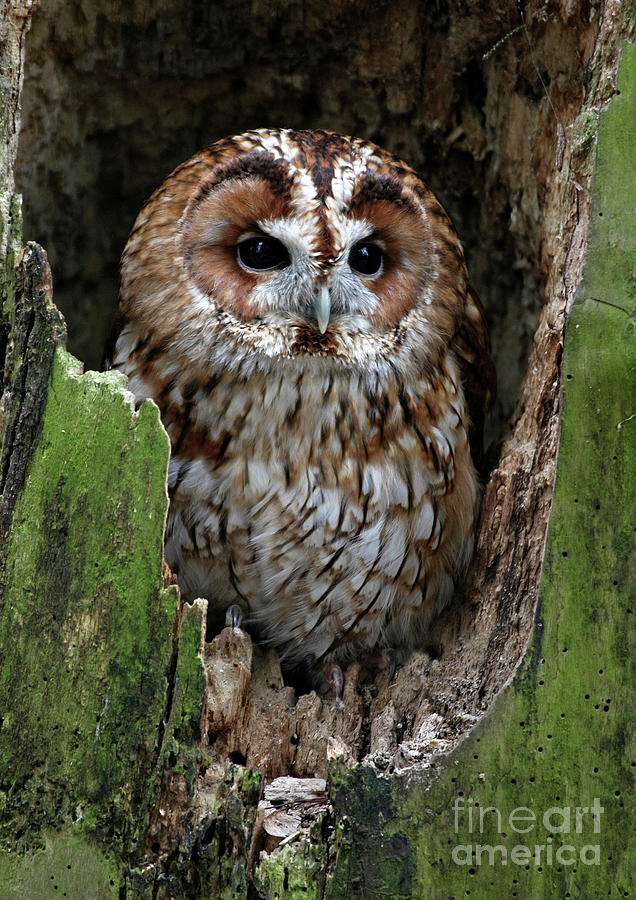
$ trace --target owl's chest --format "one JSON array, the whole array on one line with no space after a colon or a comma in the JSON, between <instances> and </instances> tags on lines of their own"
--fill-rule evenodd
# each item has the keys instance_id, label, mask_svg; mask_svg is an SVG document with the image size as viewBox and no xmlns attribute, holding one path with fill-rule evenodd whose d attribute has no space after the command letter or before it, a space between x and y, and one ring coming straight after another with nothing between
<instances>
[{"instance_id":1,"label":"owl's chest","mask_svg":"<svg viewBox=\"0 0 636 900\"><path fill-rule=\"evenodd\" d=\"M222 377L210 392L196 391L179 417L170 409L162 411L173 444L169 478L171 505L166 538L166 559L178 571L182 591L193 596L235 596L254 612L270 597L280 598L281 610L298 596L328 597L335 610L351 589L370 601L382 592L387 604L398 588L418 604L427 579L435 593L446 576L432 570L432 555L451 539L454 554L465 555L475 498L472 470L466 467L467 444L456 393L449 383L446 402L439 401L445 390L423 390L420 397L398 383L377 387L360 379L301 377L288 381L279 376L238 385ZM459 496L466 509L459 519L453 506Z\"/></svg>"},{"instance_id":2,"label":"owl's chest","mask_svg":"<svg viewBox=\"0 0 636 900\"><path fill-rule=\"evenodd\" d=\"M172 443L170 485L173 498L200 498L211 505L250 510L251 517L266 516L271 521L317 514L334 529L343 528L344 510L356 510L355 520L373 510L384 512L397 507L413 511L423 500L448 491L454 477L454 452L461 427L459 412L452 401L452 388L446 401L427 383L408 389L398 384L379 384L345 374L305 372L292 377L283 372L258 376L239 383L226 376L211 385L199 389L179 405L169 403L162 412ZM412 388L421 389L419 398Z\"/></svg>"}]
</instances>

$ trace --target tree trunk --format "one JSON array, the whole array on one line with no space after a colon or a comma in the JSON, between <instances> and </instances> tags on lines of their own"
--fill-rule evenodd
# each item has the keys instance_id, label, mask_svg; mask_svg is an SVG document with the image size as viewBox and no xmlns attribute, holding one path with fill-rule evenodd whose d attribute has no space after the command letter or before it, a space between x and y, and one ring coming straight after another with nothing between
<instances>
[{"instance_id":1,"label":"tree trunk","mask_svg":"<svg viewBox=\"0 0 636 900\"><path fill-rule=\"evenodd\" d=\"M631 887L630 832L625 805L635 763L628 739L633 697L630 657L636 420L633 413L634 140L636 55L629 9L614 2L573 8L564 1L501 12L488 6L392 4L217 5L207 17L196 4L172 2L159 14L148 1L115 12L105 0L53 1L35 12L28 1L8 0L3 8L0 192L3 379L0 472L0 792L1 804L0 897L237 897L394 898L628 896ZM205 643L205 601L184 606L161 569L168 443L152 402L136 408L121 376L87 371L66 351L64 322L53 304L48 256L36 243L22 244L14 171L21 177L28 237L45 237L75 350L96 361L88 335L103 318L103 298L117 293L111 277L136 207L175 163L212 138L251 127L264 107L283 124L327 127L371 137L415 163L450 210L464 239L472 278L487 304L500 375L500 403L490 427L494 465L486 484L475 560L461 596L435 627L431 649L418 651L390 683L386 674L368 684L355 663L346 673L345 709L283 682L277 657L229 628ZM24 131L17 156L25 46ZM183 139L183 109L192 127Z\"/></svg>"}]
</instances>

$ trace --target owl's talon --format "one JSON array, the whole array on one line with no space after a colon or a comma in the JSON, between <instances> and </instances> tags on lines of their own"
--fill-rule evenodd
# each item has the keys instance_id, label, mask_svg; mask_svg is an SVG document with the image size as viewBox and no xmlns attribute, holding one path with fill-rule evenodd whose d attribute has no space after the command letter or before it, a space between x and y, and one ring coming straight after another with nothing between
<instances>
[{"instance_id":1,"label":"owl's talon","mask_svg":"<svg viewBox=\"0 0 636 900\"><path fill-rule=\"evenodd\" d=\"M395 652L390 648L385 648L381 654L381 662L379 667L383 670L388 670L389 682L392 682L396 672L397 666L397 660Z\"/></svg>"},{"instance_id":2,"label":"owl's talon","mask_svg":"<svg viewBox=\"0 0 636 900\"><path fill-rule=\"evenodd\" d=\"M233 632L240 630L243 617L243 612L241 608L238 604L231 604L226 611L225 623L226 627L231 627Z\"/></svg>"},{"instance_id":3,"label":"owl's talon","mask_svg":"<svg viewBox=\"0 0 636 900\"><path fill-rule=\"evenodd\" d=\"M344 709L343 695L344 679L342 669L336 663L329 666L327 673L327 680L335 695L335 705L338 710Z\"/></svg>"},{"instance_id":4,"label":"owl's talon","mask_svg":"<svg viewBox=\"0 0 636 900\"><path fill-rule=\"evenodd\" d=\"M381 672L388 672L388 679L390 683L393 679L397 669L397 656L395 652L392 648L385 648L366 657L366 665L371 668Z\"/></svg>"}]
</instances>

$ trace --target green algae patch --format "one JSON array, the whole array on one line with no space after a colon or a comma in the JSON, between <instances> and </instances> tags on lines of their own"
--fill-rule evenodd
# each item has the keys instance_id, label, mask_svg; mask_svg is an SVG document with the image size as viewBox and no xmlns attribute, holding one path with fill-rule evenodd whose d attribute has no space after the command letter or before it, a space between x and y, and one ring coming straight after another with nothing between
<instances>
[{"instance_id":1,"label":"green algae patch","mask_svg":"<svg viewBox=\"0 0 636 900\"><path fill-rule=\"evenodd\" d=\"M207 603L197 599L194 603L184 605L180 618L178 630L178 640L174 676L171 680L173 691L170 701L170 719L168 725L166 745L163 751L174 753L179 746L188 751L197 749L201 741L202 718L204 711L206 688L206 679L201 654L201 647L205 634ZM171 742L175 744L173 750L169 751L167 745Z\"/></svg>"},{"instance_id":2,"label":"green algae patch","mask_svg":"<svg viewBox=\"0 0 636 900\"><path fill-rule=\"evenodd\" d=\"M117 867L113 860L104 855L94 844L86 841L82 835L68 830L58 832L48 831L41 834L41 847L27 851L0 855L0 900L48 900L52 897L82 898L82 900L115 900L119 896Z\"/></svg>"},{"instance_id":3,"label":"green algae patch","mask_svg":"<svg viewBox=\"0 0 636 900\"><path fill-rule=\"evenodd\" d=\"M160 751L161 725L166 709L176 607L176 591L161 591L162 536L167 504L165 485L169 448L154 405L146 402L136 411L123 377L114 373L81 373L77 362L59 346L54 361L40 433L15 510L7 549L4 598L0 612L0 643L4 649L0 677L0 772L4 809L1 834L3 847L27 846L42 825L74 820L110 841L111 847L133 852L145 826L149 789Z\"/></svg>"},{"instance_id":4,"label":"green algae patch","mask_svg":"<svg viewBox=\"0 0 636 900\"><path fill-rule=\"evenodd\" d=\"M262 854L255 878L263 897L289 900L320 900L323 896L325 873L325 856L320 836L314 841L295 842L283 846L270 854Z\"/></svg>"},{"instance_id":5,"label":"green algae patch","mask_svg":"<svg viewBox=\"0 0 636 900\"><path fill-rule=\"evenodd\" d=\"M335 792L334 804L338 817L335 844L337 863L326 892L327 900L336 900L341 897L363 898L370 897L390 897L399 900L409 900L412 896L413 856L409 838L403 829L396 827L397 802L401 802L389 780L378 776L370 769L359 766Z\"/></svg>"}]
</instances>

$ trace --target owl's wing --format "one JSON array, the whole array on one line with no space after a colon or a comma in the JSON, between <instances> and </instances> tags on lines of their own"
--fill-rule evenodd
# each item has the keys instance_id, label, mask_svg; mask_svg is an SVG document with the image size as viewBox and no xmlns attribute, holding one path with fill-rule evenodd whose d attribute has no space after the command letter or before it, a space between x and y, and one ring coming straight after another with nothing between
<instances>
[{"instance_id":1,"label":"owl's wing","mask_svg":"<svg viewBox=\"0 0 636 900\"><path fill-rule=\"evenodd\" d=\"M464 318L453 340L453 349L459 361L467 404L471 422L469 435L472 456L477 467L480 468L483 452L483 428L485 415L492 408L496 395L496 372L491 353L491 345L483 306L475 290L469 284Z\"/></svg>"}]
</instances>

